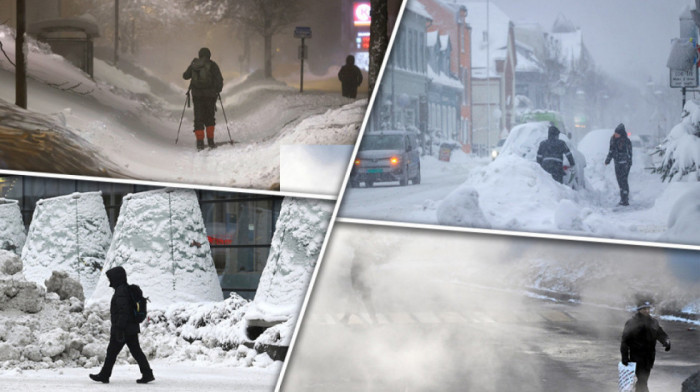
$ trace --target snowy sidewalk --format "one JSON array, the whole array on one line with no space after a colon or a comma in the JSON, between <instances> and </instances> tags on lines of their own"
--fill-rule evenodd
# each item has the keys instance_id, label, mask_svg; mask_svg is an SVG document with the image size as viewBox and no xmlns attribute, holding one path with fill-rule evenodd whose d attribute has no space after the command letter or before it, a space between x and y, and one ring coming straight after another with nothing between
<instances>
[{"instance_id":1,"label":"snowy sidewalk","mask_svg":"<svg viewBox=\"0 0 700 392\"><path fill-rule=\"evenodd\" d=\"M138 365L116 365L109 384L96 383L88 378L89 374L99 372L99 368L86 369L82 368L69 368L57 370L17 371L0 372L0 389L4 391L37 390L67 391L116 389L120 391L142 391L146 388L150 391L189 392L195 391L199 392L233 390L238 392L251 391L273 391L281 366L274 365L264 369L256 368L224 367L196 362L172 364L164 361L152 361L150 366L154 369L155 381L146 386L135 383L140 376Z\"/></svg>"}]
</instances>

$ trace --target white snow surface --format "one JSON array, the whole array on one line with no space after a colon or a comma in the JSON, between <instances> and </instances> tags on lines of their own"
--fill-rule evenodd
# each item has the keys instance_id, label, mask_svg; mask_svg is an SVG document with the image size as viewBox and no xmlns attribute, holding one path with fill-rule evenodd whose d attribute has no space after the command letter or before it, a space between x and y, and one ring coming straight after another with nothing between
<instances>
[{"instance_id":1,"label":"white snow surface","mask_svg":"<svg viewBox=\"0 0 700 392\"><path fill-rule=\"evenodd\" d=\"M95 288L111 241L111 231L101 192L90 192L86 193L76 193L38 201L28 233L26 244L22 251L23 272L27 279L43 286L46 279L50 277L53 271L64 271L82 284L85 297L89 297Z\"/></svg>"},{"instance_id":2,"label":"white snow surface","mask_svg":"<svg viewBox=\"0 0 700 392\"><path fill-rule=\"evenodd\" d=\"M281 345L289 345L294 326L314 270L330 219L334 205L330 202L305 199L285 198L280 213L266 266L262 274L256 295L245 317L248 320L262 320L270 322L285 322L276 329L272 328L265 332L275 341L266 342ZM272 332L279 332L279 336Z\"/></svg>"},{"instance_id":3,"label":"white snow surface","mask_svg":"<svg viewBox=\"0 0 700 392\"><path fill-rule=\"evenodd\" d=\"M131 194L124 197L112 242L106 257L103 272L117 266L122 266L126 270L129 283L139 285L143 291L145 296L150 298L152 308L162 308L178 302L193 302L222 301L222 295L196 194L191 190L162 189L153 191ZM100 302L104 304L111 298L112 293L106 274L101 274L95 291L88 303Z\"/></svg>"},{"instance_id":4,"label":"white snow surface","mask_svg":"<svg viewBox=\"0 0 700 392\"><path fill-rule=\"evenodd\" d=\"M673 127L668 135L659 147L664 153L661 157L661 167L668 167L671 174L671 180L676 181L700 181L700 171L697 166L700 164L700 103L691 100L686 103L684 110L687 114L680 123Z\"/></svg>"},{"instance_id":5,"label":"white snow surface","mask_svg":"<svg viewBox=\"0 0 700 392\"><path fill-rule=\"evenodd\" d=\"M217 126L215 136L217 142L229 141L229 131L235 144L222 144L218 148L197 153L192 128L192 109L187 109L176 145L178 126L183 109L185 88L181 89L181 100L156 96L146 83L104 62L96 62L94 80L43 45L29 39L28 68L29 110L52 117L59 113L57 122L64 126L88 149L98 151L110 175L161 181L180 182L262 189L276 188L279 183L279 150L281 144L355 144L368 100L350 100L337 93L306 92L302 95L295 89L278 82L260 79L253 74L227 84L222 94L228 124L224 123L221 107L217 105ZM4 25L0 30L0 40L9 57L14 58L14 31ZM14 67L0 56L0 84L14 86ZM2 89L0 99L8 103L14 100L14 89ZM61 128L53 132L66 132Z\"/></svg>"},{"instance_id":6,"label":"white snow surface","mask_svg":"<svg viewBox=\"0 0 700 392\"><path fill-rule=\"evenodd\" d=\"M16 254L20 255L26 239L25 228L19 206L18 201L9 199L0 198L0 249L10 250Z\"/></svg>"}]
</instances>

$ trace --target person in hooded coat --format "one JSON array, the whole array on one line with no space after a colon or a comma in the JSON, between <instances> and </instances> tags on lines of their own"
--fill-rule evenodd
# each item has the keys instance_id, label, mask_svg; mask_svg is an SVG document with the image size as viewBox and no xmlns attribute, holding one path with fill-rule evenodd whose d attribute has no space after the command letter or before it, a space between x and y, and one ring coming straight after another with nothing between
<instances>
[{"instance_id":1,"label":"person in hooded coat","mask_svg":"<svg viewBox=\"0 0 700 392\"><path fill-rule=\"evenodd\" d=\"M637 313L625 323L620 346L622 364L626 366L631 362L636 362L636 368L635 372L637 377L636 392L649 392L647 383L655 360L655 348L657 340L665 347L665 351L670 351L671 347L670 339L657 320L650 316L652 304L646 300L638 304Z\"/></svg>"},{"instance_id":2,"label":"person in hooded coat","mask_svg":"<svg viewBox=\"0 0 700 392\"><path fill-rule=\"evenodd\" d=\"M194 110L194 131L196 139L196 146L198 151L204 149L204 133L206 128L207 143L210 148L215 148L214 138L215 124L216 100L223 88L223 78L219 67L215 62L211 60L211 51L207 48L201 48L198 54L198 58L193 59L191 63L183 74L185 80L191 80L189 90L191 91Z\"/></svg>"},{"instance_id":3,"label":"person in hooded coat","mask_svg":"<svg viewBox=\"0 0 700 392\"><path fill-rule=\"evenodd\" d=\"M346 64L339 69L338 77L342 85L342 96L355 99L357 95L357 90L364 79L360 70L355 64L355 57L349 54L346 58Z\"/></svg>"},{"instance_id":4,"label":"person in hooded coat","mask_svg":"<svg viewBox=\"0 0 700 392\"><path fill-rule=\"evenodd\" d=\"M615 172L620 191L620 200L619 205L625 206L629 206L629 190L628 177L632 164L632 145L625 128L624 124L620 123L616 128L613 135L610 140L609 152L605 160L605 165L609 164L611 160L615 160Z\"/></svg>"},{"instance_id":5,"label":"person in hooded coat","mask_svg":"<svg viewBox=\"0 0 700 392\"><path fill-rule=\"evenodd\" d=\"M537 162L546 172L550 173L554 180L563 184L563 177L565 173L563 167L563 157L566 156L572 169L575 167L575 162L572 154L566 143L558 138L560 131L552 124L548 130L548 138L540 143L537 155Z\"/></svg>"},{"instance_id":6,"label":"person in hooded coat","mask_svg":"<svg viewBox=\"0 0 700 392\"><path fill-rule=\"evenodd\" d=\"M110 282L110 287L114 288L114 293L111 299L110 308L111 325L110 336L106 357L101 371L97 374L89 374L92 380L104 383L109 383L113 367L122 348L126 345L134 358L137 362L143 378L136 380L137 383L147 383L155 380L147 359L139 344L138 336L140 328L134 314L134 306L127 280L126 272L123 267L117 266L105 272Z\"/></svg>"}]
</instances>

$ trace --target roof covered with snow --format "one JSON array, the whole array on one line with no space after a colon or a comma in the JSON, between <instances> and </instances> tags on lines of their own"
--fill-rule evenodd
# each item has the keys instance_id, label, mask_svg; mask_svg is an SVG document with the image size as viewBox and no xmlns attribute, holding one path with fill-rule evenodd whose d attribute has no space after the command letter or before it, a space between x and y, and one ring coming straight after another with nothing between
<instances>
[{"instance_id":1,"label":"roof covered with snow","mask_svg":"<svg viewBox=\"0 0 700 392\"><path fill-rule=\"evenodd\" d=\"M432 82L445 86L454 88L463 89L464 87L461 82L457 79L449 76L441 72L437 74L430 65L428 65L428 78L430 78Z\"/></svg>"},{"instance_id":2,"label":"roof covered with snow","mask_svg":"<svg viewBox=\"0 0 700 392\"><path fill-rule=\"evenodd\" d=\"M406 9L419 15L432 20L432 17L426 9L423 4L422 4L417 0L408 0L406 4Z\"/></svg>"}]
</instances>

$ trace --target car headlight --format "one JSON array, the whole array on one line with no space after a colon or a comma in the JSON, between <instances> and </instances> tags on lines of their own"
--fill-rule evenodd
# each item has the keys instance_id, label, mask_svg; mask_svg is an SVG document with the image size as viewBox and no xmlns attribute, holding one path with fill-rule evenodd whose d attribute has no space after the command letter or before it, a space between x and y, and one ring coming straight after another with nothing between
<instances>
[{"instance_id":1,"label":"car headlight","mask_svg":"<svg viewBox=\"0 0 700 392\"><path fill-rule=\"evenodd\" d=\"M500 153L496 150L492 150L491 155L494 160L498 155Z\"/></svg>"},{"instance_id":2,"label":"car headlight","mask_svg":"<svg viewBox=\"0 0 700 392\"><path fill-rule=\"evenodd\" d=\"M394 166L399 164L399 158L397 157L391 157L390 160L391 165Z\"/></svg>"},{"instance_id":3,"label":"car headlight","mask_svg":"<svg viewBox=\"0 0 700 392\"><path fill-rule=\"evenodd\" d=\"M356 159L354 163L356 166L359 166L361 163L360 159Z\"/></svg>"}]
</instances>

